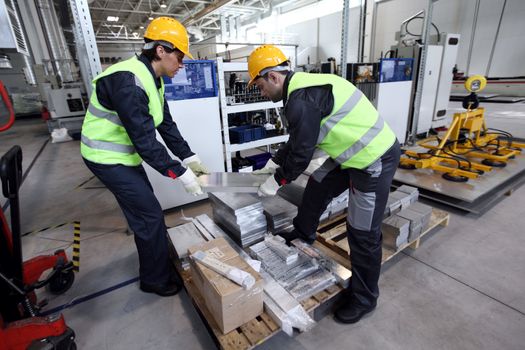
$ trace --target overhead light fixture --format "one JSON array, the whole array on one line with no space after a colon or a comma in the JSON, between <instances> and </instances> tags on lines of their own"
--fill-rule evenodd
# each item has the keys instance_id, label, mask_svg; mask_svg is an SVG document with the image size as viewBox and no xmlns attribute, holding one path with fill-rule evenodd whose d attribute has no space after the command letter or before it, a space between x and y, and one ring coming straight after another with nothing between
<instances>
[{"instance_id":1,"label":"overhead light fixture","mask_svg":"<svg viewBox=\"0 0 525 350\"><path fill-rule=\"evenodd\" d=\"M161 1L160 4L160 8L166 8L167 6L165 2L163 1Z\"/></svg>"},{"instance_id":2,"label":"overhead light fixture","mask_svg":"<svg viewBox=\"0 0 525 350\"><path fill-rule=\"evenodd\" d=\"M144 29L144 26L139 26L139 29Z\"/></svg>"},{"instance_id":3,"label":"overhead light fixture","mask_svg":"<svg viewBox=\"0 0 525 350\"><path fill-rule=\"evenodd\" d=\"M149 21L150 19L150 21L154 19L153 16L150 15L148 19Z\"/></svg>"},{"instance_id":4,"label":"overhead light fixture","mask_svg":"<svg viewBox=\"0 0 525 350\"><path fill-rule=\"evenodd\" d=\"M118 22L119 18L118 16L107 16L107 21L112 22Z\"/></svg>"},{"instance_id":5,"label":"overhead light fixture","mask_svg":"<svg viewBox=\"0 0 525 350\"><path fill-rule=\"evenodd\" d=\"M12 68L12 65L10 61L9 56L8 56L4 54L0 54L0 68L4 68L7 69Z\"/></svg>"}]
</instances>

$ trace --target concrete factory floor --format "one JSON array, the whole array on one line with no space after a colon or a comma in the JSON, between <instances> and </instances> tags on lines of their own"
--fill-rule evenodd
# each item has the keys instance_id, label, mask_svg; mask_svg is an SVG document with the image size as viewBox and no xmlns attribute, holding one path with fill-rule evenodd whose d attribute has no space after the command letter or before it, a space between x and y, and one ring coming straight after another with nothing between
<instances>
[{"instance_id":1,"label":"concrete factory floor","mask_svg":"<svg viewBox=\"0 0 525 350\"><path fill-rule=\"evenodd\" d=\"M425 237L419 249L400 254L384 267L380 281L381 296L376 311L355 325L337 324L330 315L321 320L312 331L289 337L282 332L261 345L260 349L522 349L525 343L525 239L524 230L525 186L503 199L481 217L446 208L451 214L449 226L439 228ZM138 259L133 237L126 234L125 220L112 195L95 179L85 183L92 175L80 159L78 141L52 144L45 124L36 119L20 119L9 132L0 133L0 154L4 154L13 144L21 145L24 153L24 172L32 165L21 189L22 233L77 220L81 223L81 245L80 270L72 287L66 294L58 297L41 292L39 297L48 297L48 310L70 303L70 307L63 310L68 325L76 331L78 349L211 349L214 344L186 293L167 298L141 292L136 282L126 283L138 276ZM31 234L22 239L25 259L38 254L52 253L56 249L65 247L70 254L73 235L72 224ZM486 104L488 126L506 130L516 136L525 138L525 104ZM211 207L206 201L183 207L185 215L211 214ZM166 213L166 224L172 226L182 223L181 210L177 208ZM110 292L93 298L85 297L114 286ZM459 103L452 103L451 108L459 108Z\"/></svg>"}]
</instances>

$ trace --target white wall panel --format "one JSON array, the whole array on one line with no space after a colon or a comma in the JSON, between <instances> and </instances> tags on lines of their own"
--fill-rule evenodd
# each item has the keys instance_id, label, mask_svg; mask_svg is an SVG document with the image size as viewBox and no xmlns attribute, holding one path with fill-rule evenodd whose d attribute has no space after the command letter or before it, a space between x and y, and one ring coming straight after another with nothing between
<instances>
[{"instance_id":1,"label":"white wall panel","mask_svg":"<svg viewBox=\"0 0 525 350\"><path fill-rule=\"evenodd\" d=\"M522 36L525 31L525 0L507 0L505 11L489 76L519 76L525 75L525 69L520 62L525 56L525 47ZM458 69L466 71L468 64L468 54L471 40L476 0L440 0L434 4L432 21L437 25L441 32L458 33L461 37L457 61ZM377 3L377 21L375 33L374 59L379 58L381 51L386 52L395 42L395 32L399 31L401 22L405 19L428 6L428 0L391 0ZM481 0L472 50L469 74L485 74L496 33L499 19L504 0ZM412 32L420 33L421 23L412 22L409 27ZM436 32L432 28L431 35Z\"/></svg>"}]
</instances>

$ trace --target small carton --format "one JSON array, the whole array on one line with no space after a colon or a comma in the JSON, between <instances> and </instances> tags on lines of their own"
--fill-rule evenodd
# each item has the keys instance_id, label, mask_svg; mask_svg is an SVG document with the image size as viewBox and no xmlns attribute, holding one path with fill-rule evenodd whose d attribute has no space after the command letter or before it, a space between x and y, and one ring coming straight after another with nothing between
<instances>
[{"instance_id":1,"label":"small carton","mask_svg":"<svg viewBox=\"0 0 525 350\"><path fill-rule=\"evenodd\" d=\"M263 311L263 289L264 281L261 276L242 259L228 243L224 238L217 238L217 239L193 246L188 249L190 255L200 250L227 264L238 268L251 274L256 280L255 285L248 290L244 289L236 283L194 260L191 261L191 272L194 283L201 294L207 307L220 330L225 334L235 329L260 315Z\"/></svg>"}]
</instances>

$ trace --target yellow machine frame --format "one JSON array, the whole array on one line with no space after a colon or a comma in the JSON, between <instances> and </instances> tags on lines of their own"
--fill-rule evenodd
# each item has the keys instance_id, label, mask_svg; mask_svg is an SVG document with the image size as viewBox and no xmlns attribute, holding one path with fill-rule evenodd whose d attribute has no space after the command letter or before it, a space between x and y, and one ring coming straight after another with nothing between
<instances>
[{"instance_id":1,"label":"yellow machine frame","mask_svg":"<svg viewBox=\"0 0 525 350\"><path fill-rule=\"evenodd\" d=\"M405 168L428 168L445 173L445 177L451 180L460 181L477 178L480 174L492 170L492 167L504 167L508 160L520 154L522 148L525 148L525 144L512 141L512 137L501 132L490 132L486 126L484 115L485 110L482 106L475 109L460 113L455 113L452 122L442 139L437 136L418 142L419 146L429 149L425 154L412 151L406 151L400 161L400 167ZM468 90L474 93L482 90L486 83L485 77L475 76L468 79L465 84ZM482 158L482 162L480 163L465 158L465 156L472 158ZM504 140L506 135L509 140Z\"/></svg>"}]
</instances>

